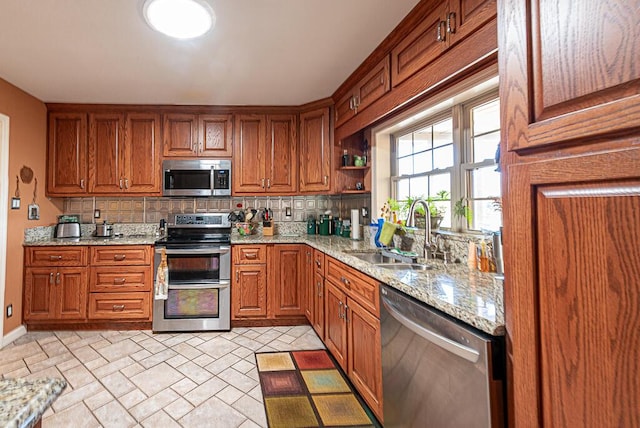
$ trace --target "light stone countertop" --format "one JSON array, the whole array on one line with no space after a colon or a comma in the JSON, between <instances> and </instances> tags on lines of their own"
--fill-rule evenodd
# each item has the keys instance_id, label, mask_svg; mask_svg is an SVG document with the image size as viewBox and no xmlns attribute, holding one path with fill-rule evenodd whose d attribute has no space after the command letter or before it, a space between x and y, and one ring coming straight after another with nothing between
<instances>
[{"instance_id":1,"label":"light stone countertop","mask_svg":"<svg viewBox=\"0 0 640 428\"><path fill-rule=\"evenodd\" d=\"M50 378L31 380L16 378L18 379L0 379L0 426L8 428L26 428L33 427L41 418L44 413L65 388L67 384L63 379Z\"/></svg>"},{"instance_id":2,"label":"light stone countertop","mask_svg":"<svg viewBox=\"0 0 640 428\"><path fill-rule=\"evenodd\" d=\"M396 271L383 268L357 258L349 253L364 251L374 251L367 242L332 236L305 235L293 236L276 235L272 237L266 237L259 235L242 236L232 234L232 244L302 243L307 244L384 283L459 320L493 336L501 336L505 335L504 320L503 284L494 274L484 273L473 270L462 264L445 264L440 260L428 262L436 267L427 271L416 271L406 270Z\"/></svg>"},{"instance_id":3,"label":"light stone countertop","mask_svg":"<svg viewBox=\"0 0 640 428\"><path fill-rule=\"evenodd\" d=\"M54 238L48 238L36 240L25 241L23 245L26 246L62 246L66 245L77 246L92 246L99 245L103 246L108 245L153 245L158 238L154 235L145 235L143 236L131 236L104 238L100 237L94 237L90 236L78 238L62 238L58 239Z\"/></svg>"}]
</instances>

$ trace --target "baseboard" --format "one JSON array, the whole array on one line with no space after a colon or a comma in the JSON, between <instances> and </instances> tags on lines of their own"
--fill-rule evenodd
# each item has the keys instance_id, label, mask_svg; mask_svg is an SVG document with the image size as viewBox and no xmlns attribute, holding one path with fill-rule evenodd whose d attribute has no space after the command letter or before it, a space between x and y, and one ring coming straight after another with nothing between
<instances>
[{"instance_id":1,"label":"baseboard","mask_svg":"<svg viewBox=\"0 0 640 428\"><path fill-rule=\"evenodd\" d=\"M7 334L3 336L0 342L0 348L1 348L9 344L20 337L26 334L27 332L26 328L24 325L20 325L20 326L16 328Z\"/></svg>"}]
</instances>

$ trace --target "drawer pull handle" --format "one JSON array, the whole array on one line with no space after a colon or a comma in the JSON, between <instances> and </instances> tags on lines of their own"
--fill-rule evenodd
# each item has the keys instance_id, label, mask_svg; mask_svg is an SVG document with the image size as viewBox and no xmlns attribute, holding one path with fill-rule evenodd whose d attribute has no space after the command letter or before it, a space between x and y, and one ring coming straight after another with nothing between
<instances>
[{"instance_id":1,"label":"drawer pull handle","mask_svg":"<svg viewBox=\"0 0 640 428\"><path fill-rule=\"evenodd\" d=\"M124 254L117 254L113 256L113 260L116 261L124 261L126 257L126 255Z\"/></svg>"},{"instance_id":2,"label":"drawer pull handle","mask_svg":"<svg viewBox=\"0 0 640 428\"><path fill-rule=\"evenodd\" d=\"M452 34L456 32L456 13L454 12L450 12L447 17L447 32Z\"/></svg>"},{"instance_id":3,"label":"drawer pull handle","mask_svg":"<svg viewBox=\"0 0 640 428\"><path fill-rule=\"evenodd\" d=\"M339 301L339 307L338 318L341 319L343 318L343 314L342 310L343 306L344 305L342 301Z\"/></svg>"},{"instance_id":4,"label":"drawer pull handle","mask_svg":"<svg viewBox=\"0 0 640 428\"><path fill-rule=\"evenodd\" d=\"M113 311L117 311L119 312L124 310L125 309L125 305L123 304L119 304L121 305L113 305Z\"/></svg>"},{"instance_id":5,"label":"drawer pull handle","mask_svg":"<svg viewBox=\"0 0 640 428\"><path fill-rule=\"evenodd\" d=\"M350 322L349 321L348 316L348 307L345 303L344 307L343 318L344 318L346 323Z\"/></svg>"},{"instance_id":6,"label":"drawer pull handle","mask_svg":"<svg viewBox=\"0 0 640 428\"><path fill-rule=\"evenodd\" d=\"M257 259L257 253L246 253L245 256L246 259L250 259L252 260Z\"/></svg>"},{"instance_id":7,"label":"drawer pull handle","mask_svg":"<svg viewBox=\"0 0 640 428\"><path fill-rule=\"evenodd\" d=\"M49 258L51 261L57 261L62 260L62 256L60 255L50 255Z\"/></svg>"},{"instance_id":8,"label":"drawer pull handle","mask_svg":"<svg viewBox=\"0 0 640 428\"><path fill-rule=\"evenodd\" d=\"M116 284L125 284L126 280L126 278L114 278L113 283Z\"/></svg>"},{"instance_id":9,"label":"drawer pull handle","mask_svg":"<svg viewBox=\"0 0 640 428\"><path fill-rule=\"evenodd\" d=\"M55 279L56 284L60 284L60 274L58 271L56 274L56 281Z\"/></svg>"},{"instance_id":10,"label":"drawer pull handle","mask_svg":"<svg viewBox=\"0 0 640 428\"><path fill-rule=\"evenodd\" d=\"M320 268L321 264L319 260L315 260L315 263L318 268Z\"/></svg>"},{"instance_id":11,"label":"drawer pull handle","mask_svg":"<svg viewBox=\"0 0 640 428\"><path fill-rule=\"evenodd\" d=\"M53 284L54 282L54 274L52 271L49 276L49 284Z\"/></svg>"}]
</instances>

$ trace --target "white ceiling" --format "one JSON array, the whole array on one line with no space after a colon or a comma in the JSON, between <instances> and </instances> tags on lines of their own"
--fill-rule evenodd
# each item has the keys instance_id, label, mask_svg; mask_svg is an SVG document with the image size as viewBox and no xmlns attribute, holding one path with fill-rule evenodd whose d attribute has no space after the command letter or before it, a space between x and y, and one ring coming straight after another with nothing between
<instances>
[{"instance_id":1,"label":"white ceiling","mask_svg":"<svg viewBox=\"0 0 640 428\"><path fill-rule=\"evenodd\" d=\"M216 27L200 39L185 41L173 40L150 29L142 16L143 0L0 0L0 77L45 102L150 104L239 105L297 105L330 96L415 5L419 0L208 0L217 15Z\"/></svg>"}]
</instances>

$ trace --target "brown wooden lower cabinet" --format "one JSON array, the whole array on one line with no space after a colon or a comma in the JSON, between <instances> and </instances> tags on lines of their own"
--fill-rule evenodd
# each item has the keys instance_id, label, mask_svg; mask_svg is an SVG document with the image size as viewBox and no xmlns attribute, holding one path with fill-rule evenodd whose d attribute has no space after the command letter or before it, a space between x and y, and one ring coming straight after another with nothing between
<instances>
[{"instance_id":1,"label":"brown wooden lower cabinet","mask_svg":"<svg viewBox=\"0 0 640 428\"><path fill-rule=\"evenodd\" d=\"M82 320L86 318L87 275L85 267L34 267L25 269L25 279L23 313L25 321L38 320L54 321L59 320Z\"/></svg>"},{"instance_id":2,"label":"brown wooden lower cabinet","mask_svg":"<svg viewBox=\"0 0 640 428\"><path fill-rule=\"evenodd\" d=\"M152 247L148 245L134 246L115 245L113 246L58 246L26 247L23 310L23 321L30 327L46 328L48 324L62 329L66 325L72 328L82 328L90 323L94 326L107 328L109 323L116 322L120 323L137 322L136 327L140 327L139 321L151 322L152 288L152 270L151 259Z\"/></svg>"},{"instance_id":3,"label":"brown wooden lower cabinet","mask_svg":"<svg viewBox=\"0 0 640 428\"><path fill-rule=\"evenodd\" d=\"M233 263L232 270L232 288L231 292L232 310L232 320L236 321L234 326L249 325L243 322L256 321L279 320L288 321L292 324L304 323L305 309L305 299L304 284L306 276L305 251L307 246L303 244L283 244L267 245L261 244L253 245L233 245L232 256Z\"/></svg>"},{"instance_id":4,"label":"brown wooden lower cabinet","mask_svg":"<svg viewBox=\"0 0 640 428\"><path fill-rule=\"evenodd\" d=\"M382 396L382 375L380 321L378 315L373 308L379 308L377 293L379 285L369 278L363 278L360 273L332 258L327 258L327 277L324 283L324 315L325 319L324 338L325 344L371 409L382 422L383 417ZM375 289L375 303L365 299L367 306L358 303L363 299L361 291ZM339 276L340 282L336 283L335 272L341 272L344 276ZM329 274L333 268L334 275Z\"/></svg>"}]
</instances>

